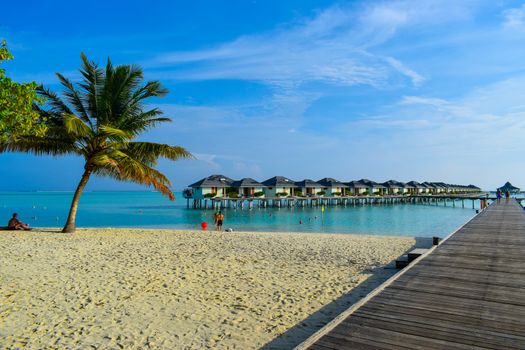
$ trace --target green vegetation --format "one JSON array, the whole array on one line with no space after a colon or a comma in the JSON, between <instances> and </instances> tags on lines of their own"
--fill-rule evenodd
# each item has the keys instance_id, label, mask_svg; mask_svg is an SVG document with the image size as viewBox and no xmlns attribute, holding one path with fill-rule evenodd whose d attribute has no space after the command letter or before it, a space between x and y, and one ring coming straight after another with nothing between
<instances>
[{"instance_id":1,"label":"green vegetation","mask_svg":"<svg viewBox=\"0 0 525 350\"><path fill-rule=\"evenodd\" d=\"M62 97L41 86L37 90L38 94L47 100L45 108L37 108L48 129L45 137L38 135L26 135L0 142L0 152L27 152L39 155L61 155L72 154L84 157L84 171L73 197L69 214L62 232L74 232L76 215L79 199L91 175L95 174L110 177L123 181L128 181L151 186L174 201L174 196L170 188L171 184L167 177L155 168L159 157L175 160L193 157L190 153L182 147L134 140L140 135L158 124L171 121L157 108L148 109L143 102L152 97L162 97L168 93L157 80L144 83L143 70L135 65L124 65L114 66L109 59L104 70L81 53L82 65L80 71L82 78L80 83L74 84L62 75L56 73L64 89Z\"/></svg>"},{"instance_id":2,"label":"green vegetation","mask_svg":"<svg viewBox=\"0 0 525 350\"><path fill-rule=\"evenodd\" d=\"M216 196L216 193L207 193L202 197L207 198L212 198Z\"/></svg>"},{"instance_id":3,"label":"green vegetation","mask_svg":"<svg viewBox=\"0 0 525 350\"><path fill-rule=\"evenodd\" d=\"M288 193L286 192L277 192L276 195L278 197L284 197L288 196Z\"/></svg>"},{"instance_id":4,"label":"green vegetation","mask_svg":"<svg viewBox=\"0 0 525 350\"><path fill-rule=\"evenodd\" d=\"M327 193L324 191L320 191L316 193L318 194L316 195L321 196L323 196Z\"/></svg>"},{"instance_id":5,"label":"green vegetation","mask_svg":"<svg viewBox=\"0 0 525 350\"><path fill-rule=\"evenodd\" d=\"M301 190L302 189L294 188L293 191L294 196L301 197L303 197L304 196Z\"/></svg>"},{"instance_id":6,"label":"green vegetation","mask_svg":"<svg viewBox=\"0 0 525 350\"><path fill-rule=\"evenodd\" d=\"M256 192L252 195L255 197L261 197L265 194L264 193L263 191L260 191Z\"/></svg>"},{"instance_id":7,"label":"green vegetation","mask_svg":"<svg viewBox=\"0 0 525 350\"><path fill-rule=\"evenodd\" d=\"M38 96L36 90L38 85L34 82L24 83L18 83L11 80L6 74L4 69L0 69L0 142L6 142L10 139L16 139L20 136L33 134L39 136L43 136L47 128L46 124L40 119L40 115L33 106L40 105L44 102L43 98ZM4 61L14 59L7 47L5 41L0 42L0 64Z\"/></svg>"},{"instance_id":8,"label":"green vegetation","mask_svg":"<svg viewBox=\"0 0 525 350\"><path fill-rule=\"evenodd\" d=\"M339 191L335 192L333 192L331 193L335 196L339 196L343 193L341 192L337 192Z\"/></svg>"},{"instance_id":9,"label":"green vegetation","mask_svg":"<svg viewBox=\"0 0 525 350\"><path fill-rule=\"evenodd\" d=\"M228 191L227 194L228 197L231 198L239 198L239 193L236 191Z\"/></svg>"},{"instance_id":10,"label":"green vegetation","mask_svg":"<svg viewBox=\"0 0 525 350\"><path fill-rule=\"evenodd\" d=\"M232 187L230 187L226 189L226 195L231 198L237 198L239 197L239 193L238 190Z\"/></svg>"}]
</instances>

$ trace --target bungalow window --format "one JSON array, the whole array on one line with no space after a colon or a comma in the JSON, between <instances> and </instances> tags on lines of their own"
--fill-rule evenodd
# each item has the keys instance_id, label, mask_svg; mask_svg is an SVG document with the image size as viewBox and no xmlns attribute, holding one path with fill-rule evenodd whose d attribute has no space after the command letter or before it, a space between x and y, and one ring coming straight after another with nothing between
<instances>
[{"instance_id":1,"label":"bungalow window","mask_svg":"<svg viewBox=\"0 0 525 350\"><path fill-rule=\"evenodd\" d=\"M212 195L213 194L217 194L218 188L216 187L212 187L211 190Z\"/></svg>"}]
</instances>

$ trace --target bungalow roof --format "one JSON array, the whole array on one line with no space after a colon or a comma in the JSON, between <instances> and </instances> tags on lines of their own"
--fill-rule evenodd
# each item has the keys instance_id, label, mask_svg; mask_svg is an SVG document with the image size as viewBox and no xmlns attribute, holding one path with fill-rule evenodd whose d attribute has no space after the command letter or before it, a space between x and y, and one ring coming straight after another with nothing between
<instances>
[{"instance_id":1,"label":"bungalow roof","mask_svg":"<svg viewBox=\"0 0 525 350\"><path fill-rule=\"evenodd\" d=\"M376 188L387 188L384 185L371 180L365 179L358 180L365 184L369 187Z\"/></svg>"},{"instance_id":2,"label":"bungalow roof","mask_svg":"<svg viewBox=\"0 0 525 350\"><path fill-rule=\"evenodd\" d=\"M355 188L368 188L368 185L364 183L359 180L355 180L347 183L348 187Z\"/></svg>"},{"instance_id":3,"label":"bungalow roof","mask_svg":"<svg viewBox=\"0 0 525 350\"><path fill-rule=\"evenodd\" d=\"M291 188L296 186L294 181L288 178L281 176L275 176L273 177L268 179L262 182L263 185L271 187L277 187L275 186L282 187L287 187Z\"/></svg>"},{"instance_id":4,"label":"bungalow roof","mask_svg":"<svg viewBox=\"0 0 525 350\"><path fill-rule=\"evenodd\" d=\"M298 187L302 187L306 188L309 187L313 188L322 187L322 185L310 179L306 179L301 181L295 182L295 185Z\"/></svg>"},{"instance_id":5,"label":"bungalow roof","mask_svg":"<svg viewBox=\"0 0 525 350\"><path fill-rule=\"evenodd\" d=\"M387 188L405 188L406 184L395 180L389 180L383 183L383 185Z\"/></svg>"},{"instance_id":6,"label":"bungalow roof","mask_svg":"<svg viewBox=\"0 0 525 350\"><path fill-rule=\"evenodd\" d=\"M426 188L436 189L438 188L442 188L432 183L428 182L423 182L422 185L425 186L426 186Z\"/></svg>"},{"instance_id":7,"label":"bungalow roof","mask_svg":"<svg viewBox=\"0 0 525 350\"><path fill-rule=\"evenodd\" d=\"M520 190L520 188L514 186L509 182L507 182L501 187L497 189L503 192L509 191L510 192L519 192Z\"/></svg>"},{"instance_id":8,"label":"bungalow roof","mask_svg":"<svg viewBox=\"0 0 525 350\"><path fill-rule=\"evenodd\" d=\"M346 188L349 186L344 183L340 181L333 178L324 178L316 182L323 186L328 187L341 187Z\"/></svg>"},{"instance_id":9,"label":"bungalow roof","mask_svg":"<svg viewBox=\"0 0 525 350\"><path fill-rule=\"evenodd\" d=\"M251 178L243 178L243 179L235 181L231 184L231 187L239 188L252 187L264 187L264 185L257 181Z\"/></svg>"},{"instance_id":10,"label":"bungalow roof","mask_svg":"<svg viewBox=\"0 0 525 350\"><path fill-rule=\"evenodd\" d=\"M223 175L211 175L196 182L190 185L189 187L195 188L204 187L231 187L231 186L234 181L230 178Z\"/></svg>"},{"instance_id":11,"label":"bungalow roof","mask_svg":"<svg viewBox=\"0 0 525 350\"><path fill-rule=\"evenodd\" d=\"M428 188L424 186L420 183L416 181L409 181L411 182L407 182L407 185L411 186L413 188L419 189Z\"/></svg>"}]
</instances>

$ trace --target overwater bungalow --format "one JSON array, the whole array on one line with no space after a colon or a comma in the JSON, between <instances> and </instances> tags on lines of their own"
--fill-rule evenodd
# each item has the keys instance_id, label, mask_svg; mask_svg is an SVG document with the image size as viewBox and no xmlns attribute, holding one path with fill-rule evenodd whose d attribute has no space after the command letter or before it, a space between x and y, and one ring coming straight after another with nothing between
<instances>
[{"instance_id":1,"label":"overwater bungalow","mask_svg":"<svg viewBox=\"0 0 525 350\"><path fill-rule=\"evenodd\" d=\"M382 184L371 180L365 179L358 180L367 185L367 187L369 195L384 195L386 192L386 187Z\"/></svg>"},{"instance_id":2,"label":"overwater bungalow","mask_svg":"<svg viewBox=\"0 0 525 350\"><path fill-rule=\"evenodd\" d=\"M519 193L520 192L520 188L513 186L510 182L506 182L502 187L498 188L498 190L504 193L508 191L509 192L513 194Z\"/></svg>"},{"instance_id":3,"label":"overwater bungalow","mask_svg":"<svg viewBox=\"0 0 525 350\"><path fill-rule=\"evenodd\" d=\"M233 185L231 184L235 181L230 178L223 175L212 175L198 181L188 186L192 189L191 198L198 200L209 198L218 197L227 197L227 190Z\"/></svg>"},{"instance_id":4,"label":"overwater bungalow","mask_svg":"<svg viewBox=\"0 0 525 350\"><path fill-rule=\"evenodd\" d=\"M438 187L439 187L439 193L447 193L451 191L451 189L450 185L442 182L433 182L431 183Z\"/></svg>"},{"instance_id":5,"label":"overwater bungalow","mask_svg":"<svg viewBox=\"0 0 525 350\"><path fill-rule=\"evenodd\" d=\"M325 192L325 196L332 197L341 196L345 196L351 193L349 186L344 183L333 178L324 178L316 182L323 186L323 191Z\"/></svg>"},{"instance_id":6,"label":"overwater bungalow","mask_svg":"<svg viewBox=\"0 0 525 350\"><path fill-rule=\"evenodd\" d=\"M320 184L314 181L309 179L306 179L295 183L296 188L299 195L299 193L306 196L310 197L315 196L323 196L325 195L325 191L323 191L323 186Z\"/></svg>"},{"instance_id":7,"label":"overwater bungalow","mask_svg":"<svg viewBox=\"0 0 525 350\"><path fill-rule=\"evenodd\" d=\"M350 192L353 194L358 196L361 195L369 194L368 189L368 185L360 180L356 180L358 181L351 181L346 183Z\"/></svg>"},{"instance_id":8,"label":"overwater bungalow","mask_svg":"<svg viewBox=\"0 0 525 350\"><path fill-rule=\"evenodd\" d=\"M439 186L433 183L429 182L423 182L422 185L427 187L427 193L434 195L440 193L442 189L441 186Z\"/></svg>"},{"instance_id":9,"label":"overwater bungalow","mask_svg":"<svg viewBox=\"0 0 525 350\"><path fill-rule=\"evenodd\" d=\"M465 187L460 185L451 184L447 184L448 188L448 191L452 193L461 193L465 192Z\"/></svg>"},{"instance_id":10,"label":"overwater bungalow","mask_svg":"<svg viewBox=\"0 0 525 350\"><path fill-rule=\"evenodd\" d=\"M408 183L404 183L403 190L403 194L410 195L412 195L416 193L416 187Z\"/></svg>"},{"instance_id":11,"label":"overwater bungalow","mask_svg":"<svg viewBox=\"0 0 525 350\"><path fill-rule=\"evenodd\" d=\"M427 191L427 187L416 181L409 181L411 182L407 182L407 184L409 187L410 192L409 193L413 195L422 194L426 193Z\"/></svg>"},{"instance_id":12,"label":"overwater bungalow","mask_svg":"<svg viewBox=\"0 0 525 350\"><path fill-rule=\"evenodd\" d=\"M235 181L231 184L231 187L236 190L238 194L242 197L246 198L251 197L264 197L264 192L265 186L261 183L251 178L243 178L243 179Z\"/></svg>"},{"instance_id":13,"label":"overwater bungalow","mask_svg":"<svg viewBox=\"0 0 525 350\"><path fill-rule=\"evenodd\" d=\"M382 184L386 189L386 194L391 195L400 195L405 193L405 188L406 184L395 180L390 180L388 181L387 181Z\"/></svg>"},{"instance_id":14,"label":"overwater bungalow","mask_svg":"<svg viewBox=\"0 0 525 350\"><path fill-rule=\"evenodd\" d=\"M481 190L482 189L474 185L471 184L467 186L467 191L470 192L480 192Z\"/></svg>"},{"instance_id":15,"label":"overwater bungalow","mask_svg":"<svg viewBox=\"0 0 525 350\"><path fill-rule=\"evenodd\" d=\"M244 178L236 181L223 175L211 175L196 182L182 192L189 208L191 198L194 208L205 208L209 206L243 207L245 199L249 208L254 205L263 206L271 206L318 205L326 203L344 204L360 202L361 198L347 198L347 196L375 196L375 198L364 198L365 202L387 201L393 202L406 200L414 202L429 200L420 196L428 194L441 195L448 193L452 195L463 193L477 193L481 192L479 187L472 185L453 185L440 182L425 182L421 183L414 181L406 183L395 180L389 180L382 184L368 179L363 179L346 183L330 178L323 178L317 182L307 179L297 182L282 176L276 176L261 182L251 178ZM382 198L386 196L393 196L406 194L406 198ZM316 198L306 198L299 200L288 197L305 196ZM513 192L520 190L509 184Z\"/></svg>"},{"instance_id":16,"label":"overwater bungalow","mask_svg":"<svg viewBox=\"0 0 525 350\"><path fill-rule=\"evenodd\" d=\"M265 197L271 197L269 198L280 197L285 197L293 195L293 190L297 188L294 181L288 178L281 176L275 176L262 182L265 187L264 189Z\"/></svg>"}]
</instances>

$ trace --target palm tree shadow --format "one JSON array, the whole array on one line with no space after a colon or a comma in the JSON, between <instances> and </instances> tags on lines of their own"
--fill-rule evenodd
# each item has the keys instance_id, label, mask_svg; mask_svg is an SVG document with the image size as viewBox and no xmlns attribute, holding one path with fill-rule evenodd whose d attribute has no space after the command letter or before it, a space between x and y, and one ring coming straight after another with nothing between
<instances>
[{"instance_id":1,"label":"palm tree shadow","mask_svg":"<svg viewBox=\"0 0 525 350\"><path fill-rule=\"evenodd\" d=\"M261 347L261 350L277 350L292 349L304 341L348 308L380 285L399 270L395 270L395 260L392 261L386 265L366 272L372 272L371 276L354 288L348 293L331 302L295 325L284 333L280 335ZM415 248L429 248L432 244L432 239L425 237L418 237L415 244L407 251L409 251Z\"/></svg>"},{"instance_id":2,"label":"palm tree shadow","mask_svg":"<svg viewBox=\"0 0 525 350\"><path fill-rule=\"evenodd\" d=\"M61 233L62 229L60 228L56 228L52 229L48 228L33 228L33 231L48 233Z\"/></svg>"}]
</instances>

